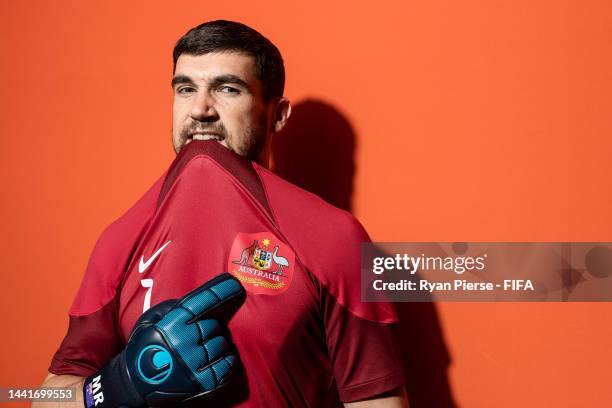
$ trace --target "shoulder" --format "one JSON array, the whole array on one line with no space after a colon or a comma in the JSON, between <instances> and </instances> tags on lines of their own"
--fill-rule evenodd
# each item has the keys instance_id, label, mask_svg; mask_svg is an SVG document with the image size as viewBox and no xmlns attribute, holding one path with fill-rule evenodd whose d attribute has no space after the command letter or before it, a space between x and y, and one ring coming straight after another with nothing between
<instances>
[{"instance_id":1,"label":"shoulder","mask_svg":"<svg viewBox=\"0 0 612 408\"><path fill-rule=\"evenodd\" d=\"M358 220L350 213L328 203L316 195L290 183L264 168L257 165L256 169L262 180L274 217L283 231L297 229L301 230L301 238L307 241L315 240L318 244L343 241L346 245L349 241L355 243L366 242L370 240L368 234Z\"/></svg>"},{"instance_id":2,"label":"shoulder","mask_svg":"<svg viewBox=\"0 0 612 408\"><path fill-rule=\"evenodd\" d=\"M368 234L356 218L351 214L329 204L317 196L298 187L284 180L267 170L257 166L256 168L262 180L273 215L280 231L293 249L300 261L319 283L327 293L335 299L337 303L356 316L373 322L391 323L396 321L395 313L389 304L362 304L360 294L361 248L362 244L370 241Z\"/></svg>"},{"instance_id":3,"label":"shoulder","mask_svg":"<svg viewBox=\"0 0 612 408\"><path fill-rule=\"evenodd\" d=\"M148 224L155 210L164 175L154 183L140 199L122 215L104 229L97 241L90 256L84 278L70 310L70 315L77 316L87 315L100 309L115 297L117 288L122 278L127 264L130 260L136 243Z\"/></svg>"}]
</instances>

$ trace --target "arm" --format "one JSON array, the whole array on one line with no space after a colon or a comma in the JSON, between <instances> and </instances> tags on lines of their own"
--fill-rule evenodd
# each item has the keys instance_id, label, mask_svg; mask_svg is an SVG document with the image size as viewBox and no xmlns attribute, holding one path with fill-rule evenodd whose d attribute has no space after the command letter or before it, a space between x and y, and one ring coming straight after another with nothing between
<instances>
[{"instance_id":1,"label":"arm","mask_svg":"<svg viewBox=\"0 0 612 408\"><path fill-rule=\"evenodd\" d=\"M179 299L170 299L158 304L147 311L138 319L126 345L123 350L93 374L85 378L74 376L48 376L44 385L80 387L80 401L70 404L57 404L53 408L99 407L118 407L173 406L205 395L209 396L230 381L237 369L238 361L224 333L223 326L243 303L247 295L237 279L226 273L212 279Z\"/></svg>"},{"instance_id":2,"label":"arm","mask_svg":"<svg viewBox=\"0 0 612 408\"><path fill-rule=\"evenodd\" d=\"M407 399L405 389L402 387L371 399L343 404L345 408L409 408Z\"/></svg>"},{"instance_id":3,"label":"arm","mask_svg":"<svg viewBox=\"0 0 612 408\"><path fill-rule=\"evenodd\" d=\"M83 386L84 377L69 375L57 375L49 373L43 382L42 387L61 387L72 388L76 394L76 401L68 402L60 402L50 403L46 402L44 403L36 402L32 404L32 408L84 408L82 388Z\"/></svg>"}]
</instances>

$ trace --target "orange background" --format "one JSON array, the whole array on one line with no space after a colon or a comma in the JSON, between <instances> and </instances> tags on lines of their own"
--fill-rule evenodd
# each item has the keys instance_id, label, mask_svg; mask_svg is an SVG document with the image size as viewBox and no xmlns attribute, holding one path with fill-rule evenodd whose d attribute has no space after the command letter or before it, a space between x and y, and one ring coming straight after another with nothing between
<instances>
[{"instance_id":1,"label":"orange background","mask_svg":"<svg viewBox=\"0 0 612 408\"><path fill-rule=\"evenodd\" d=\"M264 1L192 2L44 1L4 2L0 5L1 161L3 226L0 244L2 327L0 385L35 386L43 380L51 357L66 332L67 314L95 240L105 226L129 207L169 164L173 157L170 141L171 115L171 52L175 41L189 28L205 20L224 18L245 22L268 36L282 51L287 67L287 95L297 105L310 99L331 107L348 123L355 141L353 211L376 241L612 241L611 137L612 55L610 48L612 5L609 0L485 0L406 2ZM610 381L612 324L610 304L471 304L447 303L435 305L449 359L447 374L453 401L460 407L600 407L612 404ZM313 164L327 147L324 139L305 154Z\"/></svg>"}]
</instances>

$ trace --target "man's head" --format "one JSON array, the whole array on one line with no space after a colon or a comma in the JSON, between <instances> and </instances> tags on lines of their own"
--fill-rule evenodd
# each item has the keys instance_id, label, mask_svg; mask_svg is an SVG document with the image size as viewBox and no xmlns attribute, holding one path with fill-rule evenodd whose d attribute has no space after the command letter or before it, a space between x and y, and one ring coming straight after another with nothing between
<instances>
[{"instance_id":1,"label":"man's head","mask_svg":"<svg viewBox=\"0 0 612 408\"><path fill-rule=\"evenodd\" d=\"M226 147L249 159L265 161L270 135L283 127L290 114L291 108L288 100L283 98L284 84L284 67L280 52L272 43L256 31L240 23L219 20L202 24L190 30L177 42L173 52L174 70L172 85L174 93L173 114L173 144L176 152L193 139L216 139Z\"/></svg>"}]
</instances>

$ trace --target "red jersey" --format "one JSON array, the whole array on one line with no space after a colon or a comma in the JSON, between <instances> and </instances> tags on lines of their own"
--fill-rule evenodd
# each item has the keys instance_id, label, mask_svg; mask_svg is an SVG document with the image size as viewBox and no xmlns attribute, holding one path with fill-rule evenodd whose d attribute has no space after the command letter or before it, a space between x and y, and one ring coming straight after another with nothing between
<instances>
[{"instance_id":1,"label":"red jersey","mask_svg":"<svg viewBox=\"0 0 612 408\"><path fill-rule=\"evenodd\" d=\"M393 349L392 326L397 321L392 305L385 303L363 303L360 298L360 243L370 241L365 231L352 215L328 204L319 198L283 180L259 165L244 159L215 142L194 141L182 149L170 168L136 204L103 232L92 253L83 282L71 308L68 333L52 361L49 371L55 374L90 375L122 350L136 320L148 308L167 299L178 298L222 272L230 272L241 281L247 292L246 301L229 323L228 327L241 359L245 376L242 398L234 405L248 407L275 406L324 407L373 397L403 385L403 373Z\"/></svg>"}]
</instances>

